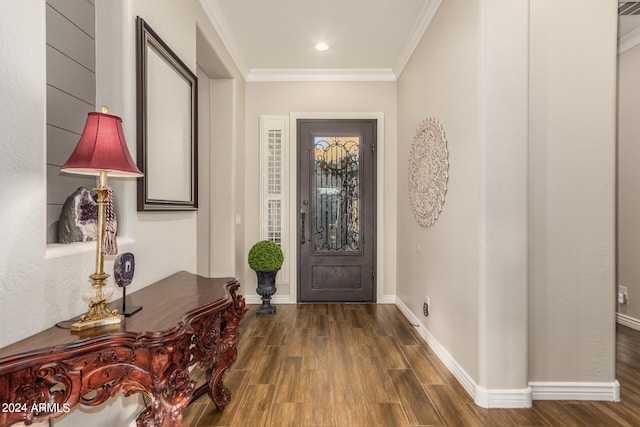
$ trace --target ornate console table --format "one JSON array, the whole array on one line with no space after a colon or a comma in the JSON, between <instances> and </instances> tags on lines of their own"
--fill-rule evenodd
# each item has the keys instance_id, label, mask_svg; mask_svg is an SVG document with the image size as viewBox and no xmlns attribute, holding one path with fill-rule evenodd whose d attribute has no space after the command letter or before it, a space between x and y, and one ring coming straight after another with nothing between
<instances>
[{"instance_id":1,"label":"ornate console table","mask_svg":"<svg viewBox=\"0 0 640 427\"><path fill-rule=\"evenodd\" d=\"M191 399L207 392L220 410L230 402L231 392L223 385L222 377L237 355L236 343L239 337L239 323L246 312L244 298L236 293L240 283L230 278L206 278L181 271L130 295L127 303L144 306L143 310L130 317L122 324L76 332L65 329L72 321L62 323L0 350L0 426L8 426L18 422L29 424L62 415L76 404L97 405L121 391L127 396L140 391L150 397L150 405L137 417L138 426L182 426L182 410ZM189 374L189 367L195 364L207 372L208 383L197 389ZM111 305L117 307L118 300Z\"/></svg>"}]
</instances>

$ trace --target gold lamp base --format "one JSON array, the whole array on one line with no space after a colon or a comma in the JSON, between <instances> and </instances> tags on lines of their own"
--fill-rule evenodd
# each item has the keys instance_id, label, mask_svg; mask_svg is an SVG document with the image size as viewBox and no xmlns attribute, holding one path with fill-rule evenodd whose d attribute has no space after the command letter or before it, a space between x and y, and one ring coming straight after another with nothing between
<instances>
[{"instance_id":1,"label":"gold lamp base","mask_svg":"<svg viewBox=\"0 0 640 427\"><path fill-rule=\"evenodd\" d=\"M117 310L109 310L107 307L107 300L101 300L91 304L89 312L81 317L79 321L72 324L70 329L73 331L81 331L87 329L103 326L122 323L124 316L117 314Z\"/></svg>"},{"instance_id":2,"label":"gold lamp base","mask_svg":"<svg viewBox=\"0 0 640 427\"><path fill-rule=\"evenodd\" d=\"M120 315L116 315L114 316L107 317L100 319L91 320L83 321L81 320L72 324L70 329L73 331L80 331L92 328L109 325L122 323L124 316Z\"/></svg>"},{"instance_id":3,"label":"gold lamp base","mask_svg":"<svg viewBox=\"0 0 640 427\"><path fill-rule=\"evenodd\" d=\"M106 280L109 276L103 272L97 273L90 276L93 282L92 287L96 295L90 298L89 309L88 313L80 317L79 321L72 324L70 328L73 331L80 331L92 328L108 325L118 324L123 322L124 316L118 314L118 310L110 310L107 306L107 300L108 296L105 296L102 289Z\"/></svg>"}]
</instances>

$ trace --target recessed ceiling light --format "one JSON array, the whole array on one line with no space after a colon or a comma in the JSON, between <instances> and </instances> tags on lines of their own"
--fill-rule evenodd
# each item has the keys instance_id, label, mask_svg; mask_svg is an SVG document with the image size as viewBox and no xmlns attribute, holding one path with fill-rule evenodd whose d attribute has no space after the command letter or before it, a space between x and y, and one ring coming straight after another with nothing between
<instances>
[{"instance_id":1,"label":"recessed ceiling light","mask_svg":"<svg viewBox=\"0 0 640 427\"><path fill-rule=\"evenodd\" d=\"M327 43L323 42L319 42L314 45L315 49L319 51L325 51L329 49L329 45Z\"/></svg>"}]
</instances>

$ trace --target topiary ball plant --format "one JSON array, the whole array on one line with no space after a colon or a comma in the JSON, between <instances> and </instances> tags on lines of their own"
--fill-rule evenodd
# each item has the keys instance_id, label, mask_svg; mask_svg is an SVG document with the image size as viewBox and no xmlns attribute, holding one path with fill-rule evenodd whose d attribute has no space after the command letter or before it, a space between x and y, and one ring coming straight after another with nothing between
<instances>
[{"instance_id":1,"label":"topiary ball plant","mask_svg":"<svg viewBox=\"0 0 640 427\"><path fill-rule=\"evenodd\" d=\"M281 249L275 242L268 240L262 240L253 245L248 254L248 261L250 268L256 271L268 271L280 269L282 265L284 257Z\"/></svg>"}]
</instances>

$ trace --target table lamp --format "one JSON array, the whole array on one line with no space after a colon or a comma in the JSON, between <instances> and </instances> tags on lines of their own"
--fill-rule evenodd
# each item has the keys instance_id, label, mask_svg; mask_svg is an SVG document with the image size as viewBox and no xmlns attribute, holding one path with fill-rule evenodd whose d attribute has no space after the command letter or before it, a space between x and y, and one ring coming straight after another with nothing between
<instances>
[{"instance_id":1,"label":"table lamp","mask_svg":"<svg viewBox=\"0 0 640 427\"><path fill-rule=\"evenodd\" d=\"M77 146L61 169L62 172L98 176L97 188L92 189L96 192L98 211L96 245L96 272L90 276L92 289L85 298L89 306L89 311L80 317L80 320L71 325L71 330L76 331L107 325L121 323L123 318L117 311L108 309L108 297L102 290L109 275L104 272L104 254L113 255L117 252L112 206L112 191L107 185L107 176L116 177L139 177L143 175L134 163L128 150L122 129L122 118L108 114L108 107L102 107L102 112L89 112L86 124Z\"/></svg>"}]
</instances>

